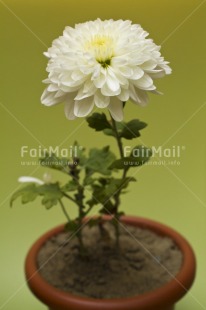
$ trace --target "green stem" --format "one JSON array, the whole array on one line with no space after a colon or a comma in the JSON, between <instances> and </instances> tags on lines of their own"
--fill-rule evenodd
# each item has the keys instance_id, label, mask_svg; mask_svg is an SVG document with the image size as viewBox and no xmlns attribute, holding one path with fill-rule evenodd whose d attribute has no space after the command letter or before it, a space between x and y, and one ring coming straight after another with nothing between
<instances>
[{"instance_id":1,"label":"green stem","mask_svg":"<svg viewBox=\"0 0 206 310\"><path fill-rule=\"evenodd\" d=\"M113 120L112 115L111 117L112 125L113 129L117 142L120 154L120 157L123 158L124 158L124 153L122 144L121 139L119 136L116 123L114 119Z\"/></svg>"},{"instance_id":2,"label":"green stem","mask_svg":"<svg viewBox=\"0 0 206 310\"><path fill-rule=\"evenodd\" d=\"M69 223L71 220L68 214L62 201L59 199L59 202L62 210L68 221Z\"/></svg>"},{"instance_id":3,"label":"green stem","mask_svg":"<svg viewBox=\"0 0 206 310\"><path fill-rule=\"evenodd\" d=\"M116 215L114 220L117 222L114 224L115 229L116 241L116 246L118 250L119 248L119 234L120 236L119 227L119 220L118 215L117 217Z\"/></svg>"},{"instance_id":4,"label":"green stem","mask_svg":"<svg viewBox=\"0 0 206 310\"><path fill-rule=\"evenodd\" d=\"M112 117L111 115L112 126L115 136L118 146L120 154L120 157L123 158L124 158L124 152L122 143L121 138L118 133L116 122ZM122 179L124 179L126 177L127 171L128 170L126 166L125 167L125 168L123 172Z\"/></svg>"},{"instance_id":5,"label":"green stem","mask_svg":"<svg viewBox=\"0 0 206 310\"><path fill-rule=\"evenodd\" d=\"M78 197L80 198L79 200L75 200L74 198L69 195L65 193L63 193L64 196L75 203L78 207L79 213L78 220L78 224L79 228L77 234L78 240L79 238L80 249L80 253L83 254L85 253L85 250L82 238L82 228L81 230L82 222L82 218L84 217L83 206L83 198L82 200L84 190L79 183L78 178L75 178L73 175L73 178L78 185ZM63 204L61 200L59 200L61 206L63 211L66 216L68 220L69 223L70 219ZM86 211L89 212L90 210Z\"/></svg>"},{"instance_id":6,"label":"green stem","mask_svg":"<svg viewBox=\"0 0 206 310\"><path fill-rule=\"evenodd\" d=\"M122 143L121 138L118 133L116 122L112 117L111 115L111 117L112 127L114 132L118 147L119 148L120 156L123 160L124 156L123 146ZM120 203L120 201L119 197L121 193L121 188L116 194L114 198L115 198L115 209L119 210L118 209L118 207ZM126 177L126 173L127 174L128 169L125 165L124 171L123 169L122 179L123 181Z\"/></svg>"},{"instance_id":7,"label":"green stem","mask_svg":"<svg viewBox=\"0 0 206 310\"><path fill-rule=\"evenodd\" d=\"M84 187L80 184L78 174L75 174L76 171L74 169L74 175L73 173L72 177L74 181L77 185L77 193L75 203L77 204L79 212L78 215L78 229L77 236L79 240L80 250L80 254L84 255L85 253L85 248L83 243L82 232L82 219L84 218L85 214L84 210L83 212L84 206L83 200L84 198Z\"/></svg>"},{"instance_id":8,"label":"green stem","mask_svg":"<svg viewBox=\"0 0 206 310\"><path fill-rule=\"evenodd\" d=\"M79 228L77 234L78 240L79 238L80 250L80 254L84 256L86 252L86 250L83 242L82 229L82 221L85 216L83 200L84 196L84 188L79 182L78 178L77 177L78 191L78 199L79 199L77 203L78 203L79 211L78 220L78 224Z\"/></svg>"},{"instance_id":9,"label":"green stem","mask_svg":"<svg viewBox=\"0 0 206 310\"><path fill-rule=\"evenodd\" d=\"M64 196L76 204L76 200L74 198L67 194L63 192L62 191L63 196Z\"/></svg>"},{"instance_id":10,"label":"green stem","mask_svg":"<svg viewBox=\"0 0 206 310\"><path fill-rule=\"evenodd\" d=\"M118 210L120 203L120 201L121 187L114 196L115 203L114 206L114 214L116 223L114 224L116 239L116 244L118 250L119 248L119 221ZM124 159L124 154L122 142L118 132L117 126L115 120L114 120L111 115L111 119L113 131L114 132L118 147L120 155L120 158ZM122 179L123 181L126 177L127 171L126 165L125 168L123 172Z\"/></svg>"}]
</instances>

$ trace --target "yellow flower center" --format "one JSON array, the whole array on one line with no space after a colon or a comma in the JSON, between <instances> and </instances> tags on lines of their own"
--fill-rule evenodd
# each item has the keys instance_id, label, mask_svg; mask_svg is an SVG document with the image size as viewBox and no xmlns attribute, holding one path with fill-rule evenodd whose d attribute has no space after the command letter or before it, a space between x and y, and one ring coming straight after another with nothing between
<instances>
[{"instance_id":1,"label":"yellow flower center","mask_svg":"<svg viewBox=\"0 0 206 310\"><path fill-rule=\"evenodd\" d=\"M91 41L86 43L85 48L87 51L92 53L97 61L98 62L100 63L103 68L107 68L110 65L112 57L114 56L114 43L112 38L108 36L104 35L94 35Z\"/></svg>"},{"instance_id":2,"label":"yellow flower center","mask_svg":"<svg viewBox=\"0 0 206 310\"><path fill-rule=\"evenodd\" d=\"M107 39L110 39L106 37L102 37L97 35L95 37L91 42L91 46L97 47L101 46L106 45L109 40Z\"/></svg>"}]
</instances>

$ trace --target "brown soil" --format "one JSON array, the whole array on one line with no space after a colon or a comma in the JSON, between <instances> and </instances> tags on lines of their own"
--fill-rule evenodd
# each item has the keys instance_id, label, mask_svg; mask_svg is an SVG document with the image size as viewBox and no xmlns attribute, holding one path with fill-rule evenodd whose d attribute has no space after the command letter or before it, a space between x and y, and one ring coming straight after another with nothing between
<instances>
[{"instance_id":1,"label":"brown soil","mask_svg":"<svg viewBox=\"0 0 206 310\"><path fill-rule=\"evenodd\" d=\"M40 272L45 279L56 288L81 296L96 298L114 298L134 296L157 288L170 281L176 275L180 268L182 263L182 256L181 252L170 238L165 237L161 237L148 230L125 225L121 224L120 231L120 243L119 250L115 245L115 236L113 227L109 222L104 225L106 232L103 237L97 226L90 228L87 226L83 229L84 235L84 242L87 248L87 253L84 257L80 256L78 249L78 241L76 237L71 238L71 234L67 233L62 233L47 241L39 253L38 262Z\"/></svg>"}]
</instances>

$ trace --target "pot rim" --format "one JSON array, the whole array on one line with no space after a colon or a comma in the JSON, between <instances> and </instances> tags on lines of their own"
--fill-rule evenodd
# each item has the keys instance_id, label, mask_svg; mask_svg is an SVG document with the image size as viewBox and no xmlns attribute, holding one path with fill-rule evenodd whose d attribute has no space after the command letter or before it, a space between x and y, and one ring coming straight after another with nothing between
<instances>
[{"instance_id":1,"label":"pot rim","mask_svg":"<svg viewBox=\"0 0 206 310\"><path fill-rule=\"evenodd\" d=\"M45 279L40 274L37 267L36 258L38 251L46 241L46 240L59 233L63 230L64 224L58 226L52 229L40 237L33 245L28 252L25 263L25 270L27 282L28 285L33 292L43 303L52 306L52 309L62 309L69 301L70 309L77 309L75 308L84 304L84 309L92 310L96 310L101 302L101 309L125 309L125 307L128 309L147 309L149 305L153 305L155 307L161 307L163 300L165 305L173 304L186 294L192 284L195 277L196 263L194 252L186 239L180 234L173 229L163 224L153 220L134 216L121 216L121 223L143 228L147 228L155 232L160 235L164 235L173 239L182 252L183 256L182 266L177 275L173 277L173 279L161 287L143 294L131 297L107 299L95 299L88 297L83 297L64 292L47 283ZM105 216L104 219L108 220L111 216Z\"/></svg>"}]
</instances>

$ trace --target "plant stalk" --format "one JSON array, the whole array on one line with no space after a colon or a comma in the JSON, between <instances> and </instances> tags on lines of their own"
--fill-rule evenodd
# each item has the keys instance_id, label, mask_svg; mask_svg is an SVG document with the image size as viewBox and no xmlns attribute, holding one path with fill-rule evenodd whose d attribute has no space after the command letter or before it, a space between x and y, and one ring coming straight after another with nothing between
<instances>
[{"instance_id":1,"label":"plant stalk","mask_svg":"<svg viewBox=\"0 0 206 310\"><path fill-rule=\"evenodd\" d=\"M118 250L119 248L119 220L118 209L120 204L120 200L121 188L119 188L119 190L115 193L114 198L115 202L114 207L114 217L115 215L114 221L116 221L116 223L114 223L116 239L116 245ZM118 147L120 155L120 158L123 159L124 157L124 152L122 143L121 138L119 135L116 123L116 122L111 115L111 119L113 131L114 132ZM122 178L123 182L126 177L127 172L127 168L126 165L123 171Z\"/></svg>"},{"instance_id":2,"label":"plant stalk","mask_svg":"<svg viewBox=\"0 0 206 310\"><path fill-rule=\"evenodd\" d=\"M124 153L122 144L121 139L119 136L117 128L116 122L113 118L111 115L111 117L112 125L116 140L117 140L118 147L119 149L121 159L122 158L124 158Z\"/></svg>"},{"instance_id":3,"label":"plant stalk","mask_svg":"<svg viewBox=\"0 0 206 310\"><path fill-rule=\"evenodd\" d=\"M63 203L60 198L59 201L59 202L62 210L68 221L69 223L71 220L69 216Z\"/></svg>"}]
</instances>

